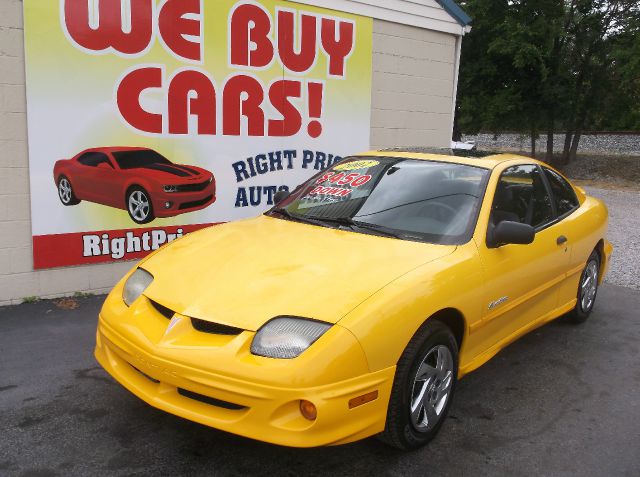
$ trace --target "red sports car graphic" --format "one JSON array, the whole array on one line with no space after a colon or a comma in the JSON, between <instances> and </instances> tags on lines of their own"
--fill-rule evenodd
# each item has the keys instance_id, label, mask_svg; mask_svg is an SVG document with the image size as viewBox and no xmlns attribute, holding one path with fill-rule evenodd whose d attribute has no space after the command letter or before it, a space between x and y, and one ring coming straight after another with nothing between
<instances>
[{"instance_id":1,"label":"red sports car graphic","mask_svg":"<svg viewBox=\"0 0 640 477\"><path fill-rule=\"evenodd\" d=\"M215 201L215 180L212 173L199 167L174 164L157 152L146 148L122 147L105 147L85 150L70 159L56 161L54 168L54 178L62 204L66 206L77 205L81 199L121 209L127 210L132 220L139 224L149 223L157 217L169 217L205 208Z\"/></svg>"}]
</instances>

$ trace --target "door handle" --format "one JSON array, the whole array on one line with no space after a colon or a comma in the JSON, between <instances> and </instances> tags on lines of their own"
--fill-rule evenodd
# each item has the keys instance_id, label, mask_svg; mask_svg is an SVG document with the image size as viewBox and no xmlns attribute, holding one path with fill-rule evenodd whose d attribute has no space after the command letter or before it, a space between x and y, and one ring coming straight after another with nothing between
<instances>
[{"instance_id":1,"label":"door handle","mask_svg":"<svg viewBox=\"0 0 640 477\"><path fill-rule=\"evenodd\" d=\"M568 240L564 235L562 235L557 238L557 245L559 245L560 246L565 244Z\"/></svg>"}]
</instances>

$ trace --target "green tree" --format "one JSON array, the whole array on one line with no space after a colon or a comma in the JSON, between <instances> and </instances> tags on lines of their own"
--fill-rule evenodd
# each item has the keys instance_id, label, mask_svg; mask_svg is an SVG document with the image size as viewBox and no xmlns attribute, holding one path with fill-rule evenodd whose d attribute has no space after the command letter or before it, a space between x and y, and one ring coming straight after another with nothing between
<instances>
[{"instance_id":1,"label":"green tree","mask_svg":"<svg viewBox=\"0 0 640 477\"><path fill-rule=\"evenodd\" d=\"M507 130L530 133L532 138L532 154L535 155L535 141L541 130L547 133L547 161L553 162L553 138L557 130L566 130L562 162L574 160L582 133L594 127L607 129L617 125L637 127L640 110L636 102L629 99L639 97L640 47L638 40L640 21L640 3L635 0L468 0L462 4L474 19L473 30L463 41L457 123L460 131L473 134L482 130L497 133Z\"/></svg>"}]
</instances>

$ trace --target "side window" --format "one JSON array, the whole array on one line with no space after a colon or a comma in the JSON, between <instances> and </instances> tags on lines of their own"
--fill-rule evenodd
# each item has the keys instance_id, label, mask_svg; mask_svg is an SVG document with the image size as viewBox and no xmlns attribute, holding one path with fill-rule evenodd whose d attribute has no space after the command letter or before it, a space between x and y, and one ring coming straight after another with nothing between
<instances>
[{"instance_id":1,"label":"side window","mask_svg":"<svg viewBox=\"0 0 640 477\"><path fill-rule=\"evenodd\" d=\"M110 162L108 158L104 153L96 152L88 152L79 157L78 160L81 164L92 167L97 167L100 163L105 163L112 167L113 167Z\"/></svg>"},{"instance_id":2,"label":"side window","mask_svg":"<svg viewBox=\"0 0 640 477\"><path fill-rule=\"evenodd\" d=\"M518 165L506 169L502 174L498 183L494 200L491 219L494 225L505 220L528 224L536 228L543 226L554 219L551 200L539 169L534 165Z\"/></svg>"},{"instance_id":3,"label":"side window","mask_svg":"<svg viewBox=\"0 0 640 477\"><path fill-rule=\"evenodd\" d=\"M560 216L567 214L575 209L579 206L579 202L574 191L568 182L556 172L546 168L543 168L546 176L549 181L554 198L558 214Z\"/></svg>"}]
</instances>

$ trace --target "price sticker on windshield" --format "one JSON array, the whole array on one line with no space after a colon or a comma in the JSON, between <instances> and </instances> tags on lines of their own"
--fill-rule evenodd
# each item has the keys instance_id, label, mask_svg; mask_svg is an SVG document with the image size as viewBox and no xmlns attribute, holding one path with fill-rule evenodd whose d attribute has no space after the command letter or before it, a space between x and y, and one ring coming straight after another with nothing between
<instances>
[{"instance_id":1,"label":"price sticker on windshield","mask_svg":"<svg viewBox=\"0 0 640 477\"><path fill-rule=\"evenodd\" d=\"M355 188L357 188L371 181L372 177L371 175L364 175L357 173L353 173L347 174L343 172L335 173L337 172L329 172L320 177L316 182L316 184L321 184L328 181L333 184L344 186L349 186Z\"/></svg>"},{"instance_id":2,"label":"price sticker on windshield","mask_svg":"<svg viewBox=\"0 0 640 477\"><path fill-rule=\"evenodd\" d=\"M355 161L351 161L334 167L333 169L336 171L348 171L362 169L366 169L374 167L380 164L380 162L375 160L359 160Z\"/></svg>"}]
</instances>

